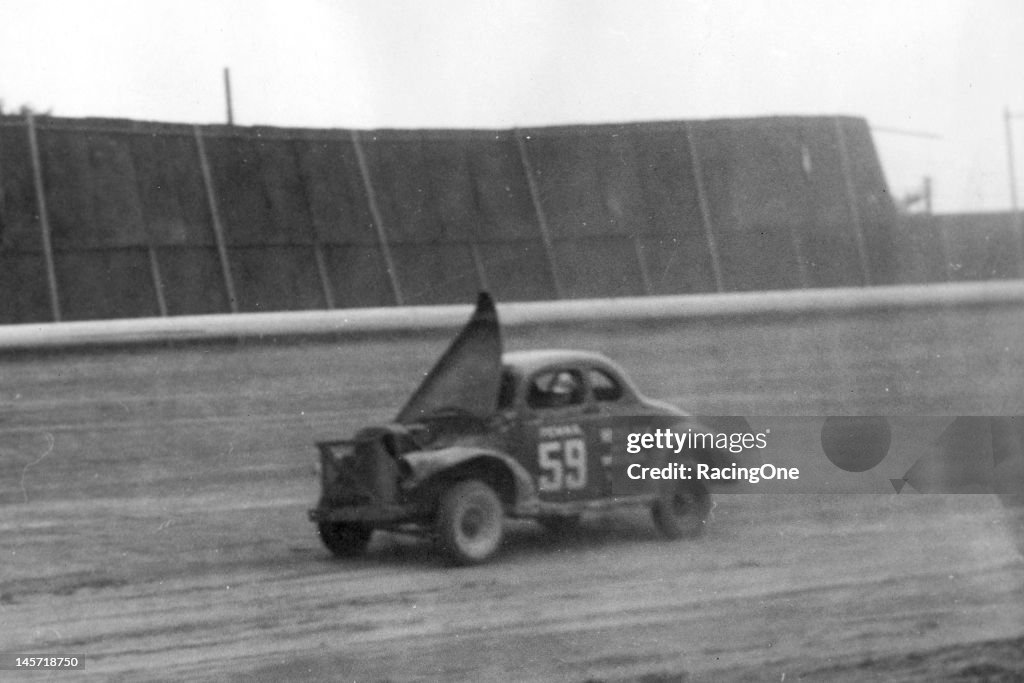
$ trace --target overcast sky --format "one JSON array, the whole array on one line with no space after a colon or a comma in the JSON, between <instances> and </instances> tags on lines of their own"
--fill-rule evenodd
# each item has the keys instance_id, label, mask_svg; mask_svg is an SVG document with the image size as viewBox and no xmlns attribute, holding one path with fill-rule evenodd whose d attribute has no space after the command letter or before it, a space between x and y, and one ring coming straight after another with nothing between
<instances>
[{"instance_id":1,"label":"overcast sky","mask_svg":"<svg viewBox=\"0 0 1024 683\"><path fill-rule=\"evenodd\" d=\"M1003 109L1022 115L1014 124L1018 166L1024 174L1024 3L1020 0L433 0L143 0L0 0L0 96L7 111L26 105L62 116L95 116L190 122L221 122L225 117L221 68L231 68L236 124L316 127L503 127L568 123L800 114L846 114L866 117L876 129L875 138L891 188L898 198L932 176L938 211L1003 210L1010 206ZM882 128L927 132L941 139L893 134Z\"/></svg>"}]
</instances>

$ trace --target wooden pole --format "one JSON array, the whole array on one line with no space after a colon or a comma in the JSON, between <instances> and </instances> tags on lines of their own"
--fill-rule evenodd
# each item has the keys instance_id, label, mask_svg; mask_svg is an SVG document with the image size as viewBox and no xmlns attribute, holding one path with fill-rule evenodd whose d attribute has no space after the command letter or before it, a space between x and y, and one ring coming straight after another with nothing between
<instances>
[{"instance_id":1,"label":"wooden pole","mask_svg":"<svg viewBox=\"0 0 1024 683\"><path fill-rule=\"evenodd\" d=\"M839 152L846 196L859 259L863 282L868 287L872 284L869 255L858 206L857 194L852 175L852 171L844 131L839 117L834 117L834 129L838 152Z\"/></svg>"},{"instance_id":2,"label":"wooden pole","mask_svg":"<svg viewBox=\"0 0 1024 683\"><path fill-rule=\"evenodd\" d=\"M528 155L522 134L518 129L514 129L513 133L516 140L521 162L524 172L537 218L539 229L547 260L556 298L560 299L564 298L564 291L555 262L553 245L546 216L543 207L539 191Z\"/></svg>"},{"instance_id":3,"label":"wooden pole","mask_svg":"<svg viewBox=\"0 0 1024 683\"><path fill-rule=\"evenodd\" d=\"M165 296L165 292L159 265L156 249L151 244L147 248L151 277L155 290L159 312L161 317L168 317L168 309Z\"/></svg>"},{"instance_id":4,"label":"wooden pole","mask_svg":"<svg viewBox=\"0 0 1024 683\"><path fill-rule=\"evenodd\" d=\"M1016 243L1017 257L1017 269L1019 277L1024 277L1024 225L1022 221L1018 202L1014 147L1012 132L1012 121L1014 116L1008 107L1004 109L1004 119L1007 153L1013 231Z\"/></svg>"},{"instance_id":5,"label":"wooden pole","mask_svg":"<svg viewBox=\"0 0 1024 683\"><path fill-rule=\"evenodd\" d=\"M321 243L318 238L314 237L313 247L315 260L323 293L325 298L325 305L328 310L332 310L336 308L336 304L327 266Z\"/></svg>"},{"instance_id":6,"label":"wooden pole","mask_svg":"<svg viewBox=\"0 0 1024 683\"><path fill-rule=\"evenodd\" d=\"M646 265L646 261L643 256L643 251L640 237L634 233L632 237L632 240L637 261L639 267L641 278L642 290L644 295L650 295L653 290Z\"/></svg>"},{"instance_id":7,"label":"wooden pole","mask_svg":"<svg viewBox=\"0 0 1024 683\"><path fill-rule=\"evenodd\" d=\"M212 175L199 126L193 126L194 134L205 188L210 212L215 239L220 261L225 288L229 301L231 313L238 313L238 303L230 267L230 262L223 229L220 217Z\"/></svg>"},{"instance_id":8,"label":"wooden pole","mask_svg":"<svg viewBox=\"0 0 1024 683\"><path fill-rule=\"evenodd\" d=\"M42 173L40 154L34 117L33 113L29 112L25 114L26 120L32 167L34 187L36 196L43 250L47 274L48 288L52 314L54 322L58 322L62 319L51 234L51 228L49 220Z\"/></svg>"},{"instance_id":9,"label":"wooden pole","mask_svg":"<svg viewBox=\"0 0 1024 683\"><path fill-rule=\"evenodd\" d=\"M230 69L224 66L223 75L226 103L227 124L231 126L235 125L234 124L231 83L230 76Z\"/></svg>"},{"instance_id":10,"label":"wooden pole","mask_svg":"<svg viewBox=\"0 0 1024 683\"><path fill-rule=\"evenodd\" d=\"M479 247L475 239L471 238L470 243L471 254L477 274L479 286L481 291L490 291L489 282L487 278L482 257L479 251Z\"/></svg>"},{"instance_id":11,"label":"wooden pole","mask_svg":"<svg viewBox=\"0 0 1024 683\"><path fill-rule=\"evenodd\" d=\"M160 269L158 255L145 220L145 215L139 190L139 184L134 157L130 157L130 174L134 197L138 212L138 221L142 232L145 236L145 243L151 278L154 290L158 310L160 317L168 317L168 311L164 286Z\"/></svg>"},{"instance_id":12,"label":"wooden pole","mask_svg":"<svg viewBox=\"0 0 1024 683\"><path fill-rule=\"evenodd\" d=\"M353 129L350 134L367 197L368 204L374 224L380 249L383 257L396 305L401 306L405 304L386 234L383 218L381 213L358 131Z\"/></svg>"},{"instance_id":13,"label":"wooden pole","mask_svg":"<svg viewBox=\"0 0 1024 683\"><path fill-rule=\"evenodd\" d=\"M324 246L319 233L315 216L315 212L309 188L311 179L300 169L299 175L306 207L310 217L310 238L314 253L314 258L323 295L326 309L331 310L336 309L333 284L330 277L324 252Z\"/></svg>"},{"instance_id":14,"label":"wooden pole","mask_svg":"<svg viewBox=\"0 0 1024 683\"><path fill-rule=\"evenodd\" d=\"M712 269L717 292L725 292L723 275L718 248L703 179L702 169L697 149L693 137L691 122L685 122L685 130L693 176L696 187L704 232L710 256ZM680 227L685 230L685 225Z\"/></svg>"}]
</instances>

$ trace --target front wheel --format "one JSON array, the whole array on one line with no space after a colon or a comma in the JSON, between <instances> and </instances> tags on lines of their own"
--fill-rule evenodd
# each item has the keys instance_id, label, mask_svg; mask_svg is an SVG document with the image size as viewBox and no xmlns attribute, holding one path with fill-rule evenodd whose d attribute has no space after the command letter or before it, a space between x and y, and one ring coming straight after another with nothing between
<instances>
[{"instance_id":1,"label":"front wheel","mask_svg":"<svg viewBox=\"0 0 1024 683\"><path fill-rule=\"evenodd\" d=\"M318 522L318 529L320 537L325 546L337 557L348 558L359 556L365 551L373 532L373 528L364 524L353 522L325 522Z\"/></svg>"},{"instance_id":2,"label":"front wheel","mask_svg":"<svg viewBox=\"0 0 1024 683\"><path fill-rule=\"evenodd\" d=\"M704 532L711 508L710 494L704 485L698 482L684 481L675 486L669 494L656 501L652 508L652 515L656 527L663 536L670 539L691 538L699 536Z\"/></svg>"},{"instance_id":3,"label":"front wheel","mask_svg":"<svg viewBox=\"0 0 1024 683\"><path fill-rule=\"evenodd\" d=\"M454 564L463 565L477 564L486 561L497 551L503 536L503 508L499 497L491 487L477 479L457 483L447 490L441 498L436 521L436 528L440 549Z\"/></svg>"}]
</instances>

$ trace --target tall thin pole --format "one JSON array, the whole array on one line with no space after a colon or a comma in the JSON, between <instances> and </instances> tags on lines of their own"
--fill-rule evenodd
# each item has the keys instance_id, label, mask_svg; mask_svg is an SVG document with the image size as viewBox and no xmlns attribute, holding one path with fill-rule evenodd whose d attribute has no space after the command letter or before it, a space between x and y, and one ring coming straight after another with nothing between
<instances>
[{"instance_id":1,"label":"tall thin pole","mask_svg":"<svg viewBox=\"0 0 1024 683\"><path fill-rule=\"evenodd\" d=\"M158 257L155 249L152 245L148 245L147 252L149 261L151 278L153 283L157 301L158 310L161 317L168 317L168 310L162 276L160 271Z\"/></svg>"},{"instance_id":2,"label":"tall thin pole","mask_svg":"<svg viewBox=\"0 0 1024 683\"><path fill-rule=\"evenodd\" d=\"M725 291L723 274L718 247L711 216L709 204L703 180L703 174L690 122L685 122L685 129L686 138L691 161L691 168L697 192L699 206L714 279L717 293ZM686 226L681 226L684 230Z\"/></svg>"},{"instance_id":3,"label":"tall thin pole","mask_svg":"<svg viewBox=\"0 0 1024 683\"><path fill-rule=\"evenodd\" d=\"M1017 269L1019 277L1024 277L1024 226L1022 222L1018 202L1014 147L1012 132L1012 122L1014 115L1007 106L1004 110L1004 119L1007 153L1013 231L1015 236L1017 251Z\"/></svg>"},{"instance_id":4,"label":"tall thin pole","mask_svg":"<svg viewBox=\"0 0 1024 683\"><path fill-rule=\"evenodd\" d=\"M641 279L642 291L644 295L652 295L652 286L643 253L643 249L640 237L635 232L632 236L632 241L640 273Z\"/></svg>"},{"instance_id":5,"label":"tall thin pole","mask_svg":"<svg viewBox=\"0 0 1024 683\"><path fill-rule=\"evenodd\" d=\"M1015 166L1013 136L1012 135L1012 121L1013 115L1008 108L1004 108L1004 120L1008 166L1011 207L1014 214L1017 214L1019 210L1017 191L1017 183Z\"/></svg>"},{"instance_id":6,"label":"tall thin pole","mask_svg":"<svg viewBox=\"0 0 1024 683\"><path fill-rule=\"evenodd\" d=\"M54 321L58 323L62 319L58 293L58 286L51 237L51 228L49 220L42 174L41 161L34 117L32 113L28 111L26 118L35 192L39 217L42 242L47 275L52 316Z\"/></svg>"},{"instance_id":7,"label":"tall thin pole","mask_svg":"<svg viewBox=\"0 0 1024 683\"><path fill-rule=\"evenodd\" d=\"M325 257L323 251L323 246L319 238L315 233L316 229L314 227L313 243L314 257L325 302L326 308L332 310L336 308L336 304L334 299L333 288L330 279Z\"/></svg>"},{"instance_id":8,"label":"tall thin pole","mask_svg":"<svg viewBox=\"0 0 1024 683\"><path fill-rule=\"evenodd\" d=\"M193 130L212 223L213 230L221 266L222 274L231 312L236 314L239 309L223 227L221 221L212 174L206 153L200 126L193 126Z\"/></svg>"},{"instance_id":9,"label":"tall thin pole","mask_svg":"<svg viewBox=\"0 0 1024 683\"><path fill-rule=\"evenodd\" d=\"M229 67L224 67L223 72L223 77L225 93L227 121L228 125L234 125L230 72Z\"/></svg>"},{"instance_id":10,"label":"tall thin pole","mask_svg":"<svg viewBox=\"0 0 1024 683\"><path fill-rule=\"evenodd\" d=\"M834 117L834 129L844 183L845 191L861 269L863 284L869 287L872 283L869 255L859 209L857 192L854 183L850 159L845 136L840 118Z\"/></svg>"},{"instance_id":11,"label":"tall thin pole","mask_svg":"<svg viewBox=\"0 0 1024 683\"><path fill-rule=\"evenodd\" d=\"M475 235L469 242L471 253L478 279L479 287L481 291L490 291L490 287L483 261Z\"/></svg>"},{"instance_id":12,"label":"tall thin pole","mask_svg":"<svg viewBox=\"0 0 1024 683\"><path fill-rule=\"evenodd\" d=\"M405 304L386 233L382 214L380 210L370 172L358 130L353 129L350 133L350 137L357 160L366 195L367 201L378 239L378 243L380 248L396 305L401 306Z\"/></svg>"},{"instance_id":13,"label":"tall thin pole","mask_svg":"<svg viewBox=\"0 0 1024 683\"><path fill-rule=\"evenodd\" d=\"M564 289L555 263L554 248L546 216L541 199L540 193L529 158L523 137L519 130L515 129L513 133L516 141L522 166L527 182L538 223L540 234L545 251L555 293L557 299L564 299Z\"/></svg>"},{"instance_id":14,"label":"tall thin pole","mask_svg":"<svg viewBox=\"0 0 1024 683\"><path fill-rule=\"evenodd\" d=\"M149 263L151 280L154 290L158 312L161 317L168 317L168 309L163 280L160 269L158 256L142 206L142 202L139 195L139 183L134 156L130 155L128 166L131 186L133 191L134 201L138 211L138 217L141 232L145 237L145 246Z\"/></svg>"}]
</instances>

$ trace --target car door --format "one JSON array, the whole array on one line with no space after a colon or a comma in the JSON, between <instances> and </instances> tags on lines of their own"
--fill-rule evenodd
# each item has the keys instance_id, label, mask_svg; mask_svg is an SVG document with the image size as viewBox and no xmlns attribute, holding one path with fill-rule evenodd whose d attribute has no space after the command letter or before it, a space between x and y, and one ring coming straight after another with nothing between
<instances>
[{"instance_id":1,"label":"car door","mask_svg":"<svg viewBox=\"0 0 1024 683\"><path fill-rule=\"evenodd\" d=\"M599 424L597 451L607 483L605 495L612 496L632 495L646 492L650 489L647 482L629 477L630 466L636 464L642 468L652 466L652 456L648 449L635 449L634 454L629 452L628 438L630 434L641 434L650 429L648 417L643 415L635 399L620 378L610 369L594 365L586 369L586 377L595 406Z\"/></svg>"},{"instance_id":2,"label":"car door","mask_svg":"<svg viewBox=\"0 0 1024 683\"><path fill-rule=\"evenodd\" d=\"M527 379L521 438L524 452L524 464L534 478L541 501L549 502L567 502L601 497L611 487L601 463L599 452L601 417L589 393L582 368L562 365L540 370Z\"/></svg>"}]
</instances>

